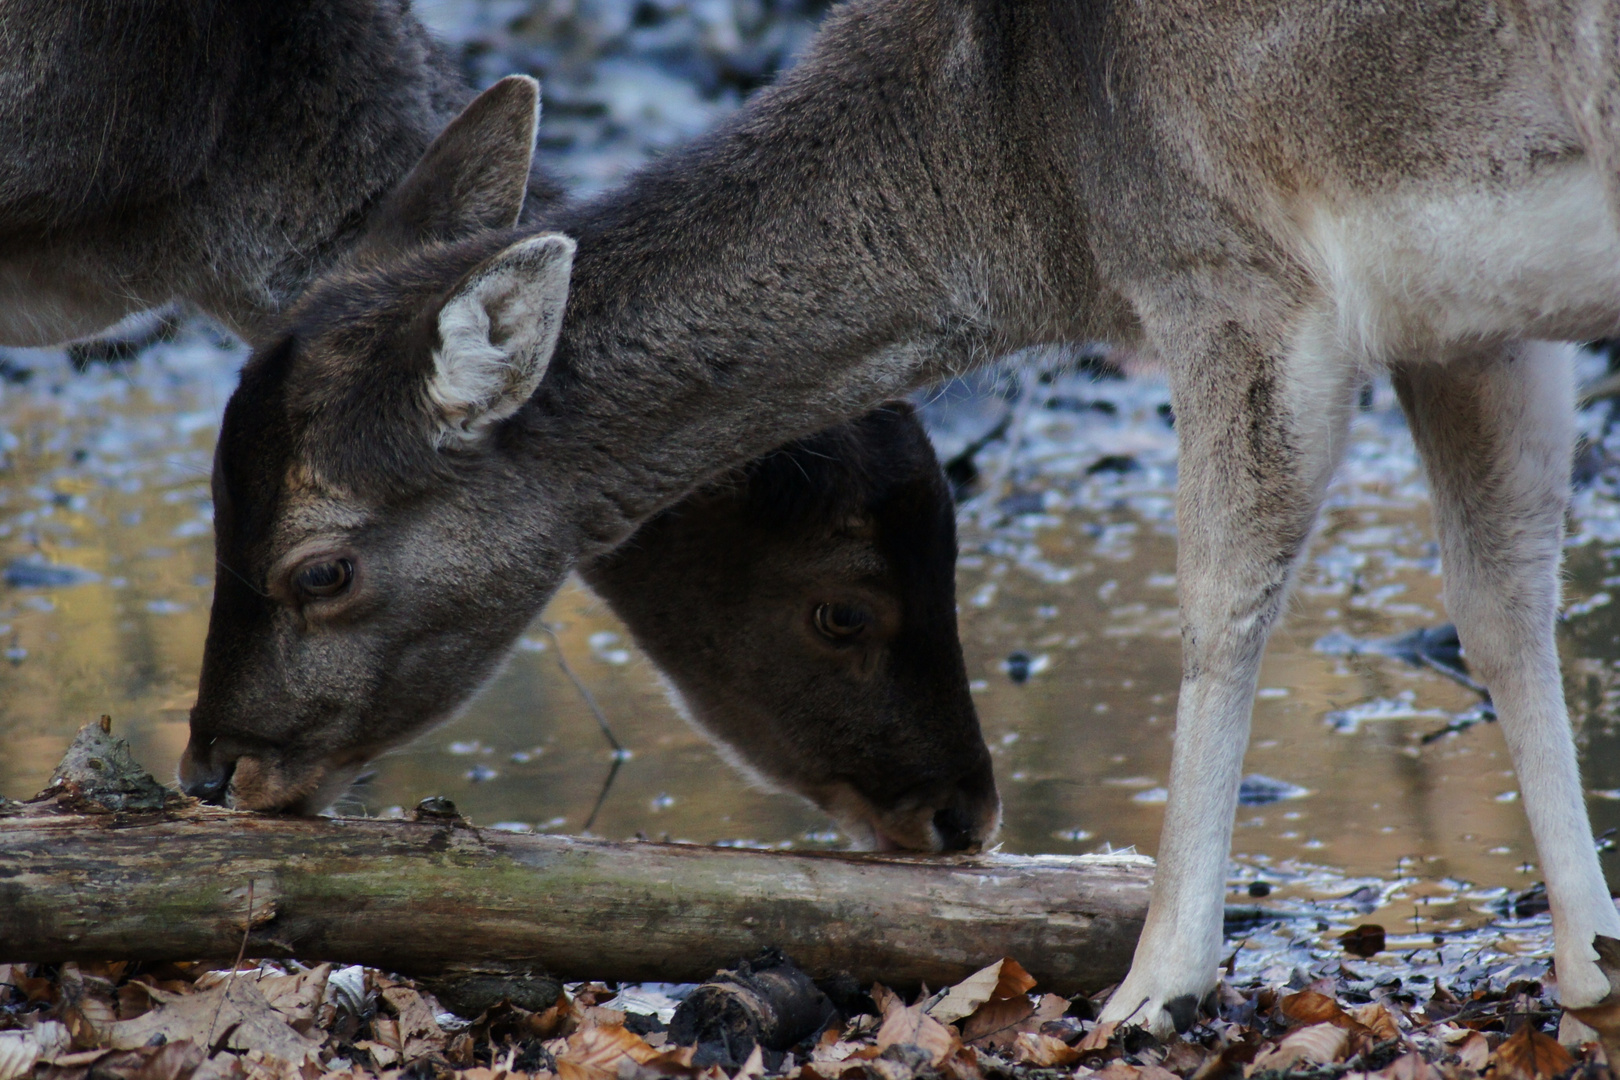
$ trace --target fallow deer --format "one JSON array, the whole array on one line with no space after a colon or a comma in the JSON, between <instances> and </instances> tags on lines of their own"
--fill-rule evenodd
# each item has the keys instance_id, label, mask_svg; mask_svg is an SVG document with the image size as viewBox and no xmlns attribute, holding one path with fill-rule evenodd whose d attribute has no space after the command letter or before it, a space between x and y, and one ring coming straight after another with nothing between
<instances>
[{"instance_id":1,"label":"fallow deer","mask_svg":"<svg viewBox=\"0 0 1620 1080\"><path fill-rule=\"evenodd\" d=\"M446 52L411 13L407 0L251 0L229 3L222 0L17 0L0 7L0 252L0 345L45 346L98 332L129 314L178 300L190 301L248 341L257 344L278 311L352 246L378 208L438 133L472 97ZM537 167L528 175L530 211L558 201L562 190Z\"/></svg>"},{"instance_id":2,"label":"fallow deer","mask_svg":"<svg viewBox=\"0 0 1620 1080\"><path fill-rule=\"evenodd\" d=\"M854 0L833 13L801 63L711 135L654 163L617 191L549 219L545 227L414 249L326 280L250 365L243 393L285 402L273 424L228 415L219 460L219 553L270 599L220 578L194 723L279 733L357 723L390 709L424 664L470 670L494 662L521 623L578 559L607 547L719 469L883 399L1022 345L1099 339L1154 351L1168 373L1180 442L1178 579L1183 626L1183 669L1165 822L1150 912L1129 973L1102 1014L1165 1032L1192 1024L1217 977L1227 854L1259 663L1342 448L1359 386L1370 371L1390 372L1429 473L1452 617L1503 724L1550 896L1560 992L1566 1005L1589 1005L1610 991L1592 944L1620 927L1591 839L1554 645L1560 549L1572 440L1571 370L1537 339L1585 340L1620 332L1620 3L1610 0L1425 4L1275 0ZM523 524L480 537L481 571L469 574L456 508L478 491L501 492ZM432 614L473 588L502 598L474 638ZM311 599L297 584L342 552L360 568L347 594ZM395 566L377 531L447 547L442 565ZM381 370L414 388L383 402L360 391ZM191 769L221 767L202 740L192 741ZM360 422L394 434L385 445L350 437ZM263 771L248 742L237 773Z\"/></svg>"},{"instance_id":3,"label":"fallow deer","mask_svg":"<svg viewBox=\"0 0 1620 1080\"><path fill-rule=\"evenodd\" d=\"M672 684L677 702L731 763L770 786L800 793L828 812L858 846L869 849L960 850L989 842L999 826L1000 805L963 665L955 615L955 506L929 440L907 403L891 403L857 420L790 444L697 491L643 525L613 552L583 566L582 576L612 607Z\"/></svg>"},{"instance_id":4,"label":"fallow deer","mask_svg":"<svg viewBox=\"0 0 1620 1080\"><path fill-rule=\"evenodd\" d=\"M411 168L442 178L427 147L472 95L405 4L396 0L223 3L149 0L118 4L28 0L0 6L0 290L0 344L45 344L94 331L134 310L182 297L253 342L263 340L311 278L363 248L366 257L512 222L511 204L528 220L561 202L561 192L531 160L535 88L521 84L522 108L467 113L462 130L479 138L443 141L437 149L471 160L464 199L440 202L435 186L405 179ZM671 509L612 555L581 569L664 673L684 711L752 776L811 797L862 846L955 850L987 841L999 822L999 804L954 631L954 529L951 502L925 434L907 406L895 405L780 450ZM273 804L318 812L354 773L336 769L295 798L280 792ZM362 737L382 747L417 729L410 708ZM341 563L311 588L342 589ZM459 687L468 673L440 673ZM478 512L502 514L499 498ZM242 789L239 804L260 805Z\"/></svg>"}]
</instances>

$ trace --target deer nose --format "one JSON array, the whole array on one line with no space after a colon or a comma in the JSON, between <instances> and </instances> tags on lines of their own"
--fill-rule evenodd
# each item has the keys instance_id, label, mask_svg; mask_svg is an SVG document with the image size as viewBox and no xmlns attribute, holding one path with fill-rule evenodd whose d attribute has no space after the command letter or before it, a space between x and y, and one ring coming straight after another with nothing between
<instances>
[{"instance_id":1,"label":"deer nose","mask_svg":"<svg viewBox=\"0 0 1620 1080\"><path fill-rule=\"evenodd\" d=\"M960 807L952 806L938 810L933 817L933 825L938 835L942 851L963 851L974 845L976 840L973 834L973 822L969 814Z\"/></svg>"},{"instance_id":2,"label":"deer nose","mask_svg":"<svg viewBox=\"0 0 1620 1080\"><path fill-rule=\"evenodd\" d=\"M223 802L235 769L235 759L214 759L204 751L201 755L189 745L181 760L179 768L180 787L184 793L208 803L219 804Z\"/></svg>"}]
</instances>

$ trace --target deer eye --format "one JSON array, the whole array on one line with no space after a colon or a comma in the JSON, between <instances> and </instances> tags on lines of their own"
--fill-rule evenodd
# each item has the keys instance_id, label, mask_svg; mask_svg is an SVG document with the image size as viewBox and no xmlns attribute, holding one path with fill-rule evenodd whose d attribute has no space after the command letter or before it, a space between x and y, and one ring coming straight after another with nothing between
<instances>
[{"instance_id":1,"label":"deer eye","mask_svg":"<svg viewBox=\"0 0 1620 1080\"><path fill-rule=\"evenodd\" d=\"M816 630L829 640L840 641L851 639L864 631L871 620L870 614L860 607L844 603L823 603L815 609L813 620Z\"/></svg>"},{"instance_id":2,"label":"deer eye","mask_svg":"<svg viewBox=\"0 0 1620 1080\"><path fill-rule=\"evenodd\" d=\"M353 576L353 563L345 557L334 560L311 563L300 569L294 579L298 589L307 596L317 598L327 598L340 594L349 586Z\"/></svg>"}]
</instances>

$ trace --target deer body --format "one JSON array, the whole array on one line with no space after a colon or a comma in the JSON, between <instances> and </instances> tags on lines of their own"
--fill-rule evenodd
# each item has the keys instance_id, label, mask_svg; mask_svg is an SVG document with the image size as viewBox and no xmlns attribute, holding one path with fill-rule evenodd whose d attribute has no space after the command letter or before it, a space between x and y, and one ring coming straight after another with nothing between
<instances>
[{"instance_id":1,"label":"deer body","mask_svg":"<svg viewBox=\"0 0 1620 1080\"><path fill-rule=\"evenodd\" d=\"M254 426L226 415L218 485L252 510L220 517L220 552L274 581L299 565L301 545L328 545L387 562L364 535L370 521L428 531L465 488L496 483L517 495L527 527L487 542L534 569L507 602L535 609L575 559L610 545L714 471L899 392L1021 345L1102 339L1154 351L1168 371L1180 440L1178 566L1184 655L1170 787L1153 902L1132 970L1103 1013L1166 1031L1192 1023L1217 974L1224 874L1259 662L1341 451L1358 389L1369 370L1390 371L1430 474L1452 615L1503 721L1550 894L1563 999L1587 1005L1608 992L1591 941L1620 931L1592 845L1552 640L1574 413L1568 364L1534 338L1582 340L1620 331L1620 130L1614 6L1153 1L1114 5L1067 0L857 0L832 15L807 59L712 136L655 164L617 192L550 218L543 234L490 234L409 250L322 281L249 373L268 390L320 401L321 415L289 410L270 427L299 448L253 462ZM359 717L386 706L402 666L364 693L347 692L299 656L331 632L383 651L426 641L470 665L503 649L507 630L465 645L419 618L391 626L379 592L362 587L331 609L295 594L251 604L220 577L190 754L203 755L196 728L267 725L243 704L269 694L295 730L331 723L310 709L319 698ZM349 386L381 369L416 389L387 411L396 453L368 451L346 436L363 405ZM457 479L409 508L390 489L437 469ZM498 354L510 378L500 392L457 395ZM296 506L269 485L279 474L303 479ZM252 769L274 768L277 755L242 753ZM480 318L488 330L468 346L460 332Z\"/></svg>"}]
</instances>

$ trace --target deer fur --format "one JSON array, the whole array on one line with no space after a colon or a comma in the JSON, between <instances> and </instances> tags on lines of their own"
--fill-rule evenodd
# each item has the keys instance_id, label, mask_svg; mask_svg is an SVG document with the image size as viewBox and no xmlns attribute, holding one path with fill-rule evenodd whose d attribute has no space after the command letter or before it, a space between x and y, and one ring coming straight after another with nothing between
<instances>
[{"instance_id":1,"label":"deer fur","mask_svg":"<svg viewBox=\"0 0 1620 1080\"><path fill-rule=\"evenodd\" d=\"M408 249L513 225L561 202L561 192L531 160L539 106L534 82L518 78L475 100L402 0L254 0L226 5L212 0L20 0L0 6L0 306L0 344L46 344L92 332L132 311L182 297L254 342L273 335L277 318L315 276L348 259L385 259ZM954 523L936 459L909 408L894 405L851 424L838 426L695 494L602 565L581 568L660 667L680 707L758 781L801 793L824 806L862 846L960 849L988 842L998 828L1000 808L954 631ZM447 346L465 361L431 387L436 442L447 449L482 437L535 389L559 327L545 312L566 294L569 240L538 238L500 274L483 276L441 318ZM342 791L364 757L351 758L270 797L270 804L318 811ZM832 604L874 619L861 633L833 642L815 630L816 612ZM691 584L716 567L749 573L753 593ZM219 799L230 774L194 768L187 777L192 793ZM386 726L347 734L381 748L401 734ZM720 691L727 671L769 671L770 677ZM559 270L550 295L532 288L547 266ZM246 769L238 779L238 803L256 803ZM774 503L795 507L795 526L785 527ZM505 512L497 498L472 509L479 516ZM844 496L828 489L828 477L850 478ZM894 505L912 507L912 520L897 520Z\"/></svg>"},{"instance_id":2,"label":"deer fur","mask_svg":"<svg viewBox=\"0 0 1620 1080\"><path fill-rule=\"evenodd\" d=\"M804 61L710 136L653 164L617 191L544 222L576 244L561 332L538 390L480 443L445 452L428 434L437 415L417 398L394 403L390 452L345 438L358 403L344 380L383 370L431 386L437 315L479 277L510 264L524 234L488 234L411 252L325 280L248 370L263 392L322 402L320 411L287 413L287 450L252 462L237 450L227 417L220 480L244 508L220 518L220 553L258 580L275 581L293 544L337 538L366 560L369 522L430 519L463 492L495 484L519 505L526 525L488 543L530 573L507 603L534 611L576 559L608 546L717 470L900 392L1025 345L1099 339L1156 353L1169 376L1180 441L1178 575L1184 659L1168 803L1151 908L1130 972L1102 1014L1165 1032L1192 1024L1216 981L1227 854L1259 663L1344 444L1357 389L1372 370L1393 374L1431 478L1451 605L1469 660L1491 689L1515 763L1550 896L1564 1003L1587 1006L1608 992L1592 939L1620 931L1590 836L1552 637L1573 413L1565 361L1535 340L1587 340L1620 332L1620 105L1614 1L1434 5L1268 0L854 0L832 13ZM315 726L314 701L347 718L387 706L394 671L368 667L366 689L343 697L304 652L326 635L444 650L462 665L502 650L514 631L490 622L476 645L380 599L395 573L380 568L378 589L358 588L343 627L308 628L321 605L283 598L257 606L251 623L215 609L196 717L235 713L251 729L251 695L265 693ZM432 472L456 478L425 503L396 495ZM309 476L298 509L269 486L281 475ZM442 593L453 575L424 567L423 599ZM353 327L408 322L408 331L355 339Z\"/></svg>"},{"instance_id":3,"label":"deer fur","mask_svg":"<svg viewBox=\"0 0 1620 1080\"><path fill-rule=\"evenodd\" d=\"M354 243L376 211L441 130L473 96L446 53L410 12L408 0L337 0L328 4L277 0L15 0L0 8L0 233L0 345L44 346L95 333L131 313L183 298L253 343L259 341L271 319ZM526 175L531 209L558 201L561 189L537 167ZM492 160L522 145L515 133L491 130Z\"/></svg>"}]
</instances>

